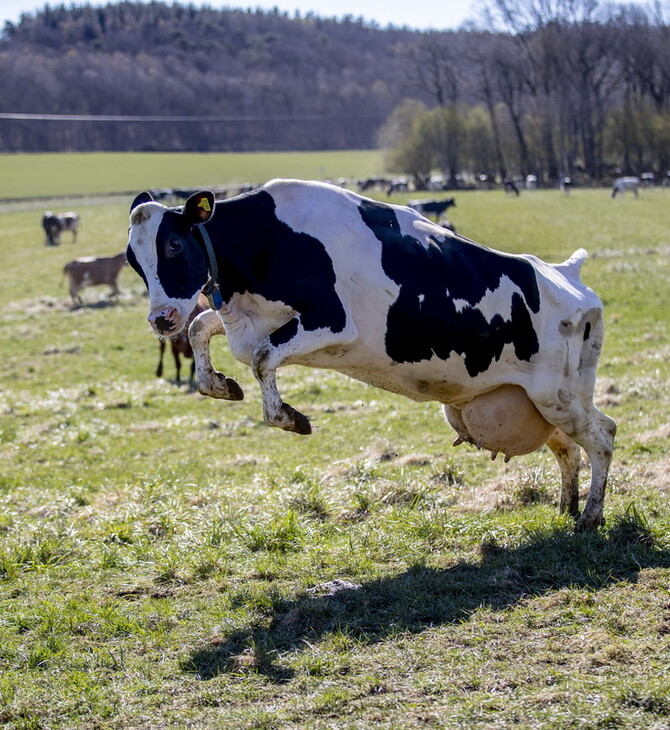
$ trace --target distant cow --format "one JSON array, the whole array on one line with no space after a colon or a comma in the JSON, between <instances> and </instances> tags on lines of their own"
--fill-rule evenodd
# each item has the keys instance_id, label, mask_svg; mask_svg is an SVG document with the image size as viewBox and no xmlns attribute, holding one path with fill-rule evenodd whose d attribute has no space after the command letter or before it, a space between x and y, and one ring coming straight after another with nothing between
<instances>
[{"instance_id":1,"label":"distant cow","mask_svg":"<svg viewBox=\"0 0 670 730\"><path fill-rule=\"evenodd\" d=\"M561 264L547 264L533 256L501 253L445 230L408 207L388 205L327 184L292 180L275 180L250 193L215 204L211 191L197 192L179 209L170 209L141 193L131 207L127 260L147 285L150 301L149 322L157 333L168 337L181 332L204 287L220 316L203 313L189 326L200 393L237 401L244 396L237 382L212 368L208 348L211 336L225 332L232 355L250 367L261 388L265 422L290 432L310 434L310 419L282 400L276 384L276 368L290 364L333 369L372 385L416 400L440 402L459 439L508 456L527 453L546 443L556 456L562 475L560 509L578 518L577 529L595 528L603 522L603 499L617 425L593 404L597 362L605 333L601 300L579 278L586 253L582 248ZM577 507L581 445L591 463L591 486L581 517Z\"/></svg>"},{"instance_id":2,"label":"distant cow","mask_svg":"<svg viewBox=\"0 0 670 730\"><path fill-rule=\"evenodd\" d=\"M395 193L400 192L406 192L409 188L409 182L407 178L395 178L390 181L387 188L386 193L388 197Z\"/></svg>"},{"instance_id":3,"label":"distant cow","mask_svg":"<svg viewBox=\"0 0 670 730\"><path fill-rule=\"evenodd\" d=\"M639 194L640 178L635 176L630 176L626 177L622 177L615 179L612 187L611 196L614 199L618 193L622 194L627 191L633 192L637 198Z\"/></svg>"},{"instance_id":4,"label":"distant cow","mask_svg":"<svg viewBox=\"0 0 670 730\"><path fill-rule=\"evenodd\" d=\"M515 180L509 177L507 177L503 180L503 184L505 192L514 194L515 196L519 196L520 192Z\"/></svg>"},{"instance_id":5,"label":"distant cow","mask_svg":"<svg viewBox=\"0 0 670 730\"><path fill-rule=\"evenodd\" d=\"M573 186L573 182L570 176L562 176L559 184L559 188L564 195L568 196Z\"/></svg>"},{"instance_id":6,"label":"distant cow","mask_svg":"<svg viewBox=\"0 0 670 730\"><path fill-rule=\"evenodd\" d=\"M409 207L425 216L432 215L438 217L446 212L447 208L456 206L455 199L451 197L442 200L434 199L430 199L412 200L407 203Z\"/></svg>"},{"instance_id":7,"label":"distant cow","mask_svg":"<svg viewBox=\"0 0 670 730\"><path fill-rule=\"evenodd\" d=\"M86 287L105 284L111 286L113 296L119 293L117 282L118 276L123 266L127 263L125 251L114 256L108 257L84 257L76 259L66 264L64 268L64 274L69 278L69 291L74 304L81 304L82 300L78 293Z\"/></svg>"},{"instance_id":8,"label":"distant cow","mask_svg":"<svg viewBox=\"0 0 670 730\"><path fill-rule=\"evenodd\" d=\"M72 241L76 243L79 225L79 214L70 211L58 214L48 211L43 216L42 223L46 236L46 245L60 245L60 234L64 231L68 231L72 233Z\"/></svg>"},{"instance_id":9,"label":"distant cow","mask_svg":"<svg viewBox=\"0 0 670 730\"><path fill-rule=\"evenodd\" d=\"M195 317L205 311L209 310L209 304L205 295L200 295L195 307L192 311L184 330L172 337L159 337L159 360L156 372L156 377L162 377L163 373L163 359L165 350L166 342L170 343L171 349L175 364L176 372L176 382L180 384L181 357L194 360L191 364L190 380L193 381L195 372L195 362L192 348L188 336L188 327Z\"/></svg>"}]
</instances>

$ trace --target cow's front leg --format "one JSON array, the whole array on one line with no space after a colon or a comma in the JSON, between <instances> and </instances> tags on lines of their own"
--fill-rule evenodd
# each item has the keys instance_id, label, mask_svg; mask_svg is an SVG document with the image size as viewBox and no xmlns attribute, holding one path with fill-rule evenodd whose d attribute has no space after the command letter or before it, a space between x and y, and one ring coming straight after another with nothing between
<instances>
[{"instance_id":1,"label":"cow's front leg","mask_svg":"<svg viewBox=\"0 0 670 730\"><path fill-rule=\"evenodd\" d=\"M282 400L276 385L276 368L288 362L299 363L301 358L326 347L347 344L353 341L358 335L353 323L340 332L335 333L325 328L313 331L304 331L297 316L278 329L256 346L252 354L251 368L254 375L258 381L262 391L264 420L270 425L303 435L311 434L311 425L307 417Z\"/></svg>"},{"instance_id":2,"label":"cow's front leg","mask_svg":"<svg viewBox=\"0 0 670 730\"><path fill-rule=\"evenodd\" d=\"M188 333L189 341L193 350L197 386L199 393L213 398L231 400L242 400L244 396L242 389L235 380L216 370L212 365L210 351L210 340L216 335L225 335L225 328L218 313L213 310L206 310L196 317L191 324Z\"/></svg>"}]
</instances>

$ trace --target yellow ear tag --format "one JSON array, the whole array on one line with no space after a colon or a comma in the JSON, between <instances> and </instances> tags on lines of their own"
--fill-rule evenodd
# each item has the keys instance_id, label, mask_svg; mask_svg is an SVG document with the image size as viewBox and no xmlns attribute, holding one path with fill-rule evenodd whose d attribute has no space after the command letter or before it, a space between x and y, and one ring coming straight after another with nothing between
<instances>
[{"instance_id":1,"label":"yellow ear tag","mask_svg":"<svg viewBox=\"0 0 670 730\"><path fill-rule=\"evenodd\" d=\"M209 203L208 199L203 197L199 202L197 207L202 209L207 212L211 212L211 207Z\"/></svg>"}]
</instances>

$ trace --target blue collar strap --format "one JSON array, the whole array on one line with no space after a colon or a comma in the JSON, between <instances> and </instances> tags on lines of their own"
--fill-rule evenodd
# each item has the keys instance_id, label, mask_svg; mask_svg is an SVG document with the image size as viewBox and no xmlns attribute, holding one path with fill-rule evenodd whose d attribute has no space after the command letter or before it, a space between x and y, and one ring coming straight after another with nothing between
<instances>
[{"instance_id":1,"label":"blue collar strap","mask_svg":"<svg viewBox=\"0 0 670 730\"><path fill-rule=\"evenodd\" d=\"M222 308L223 302L218 283L218 266L209 234L203 224L197 224L200 233L208 256L210 277L202 291L208 299L211 308L217 311Z\"/></svg>"}]
</instances>

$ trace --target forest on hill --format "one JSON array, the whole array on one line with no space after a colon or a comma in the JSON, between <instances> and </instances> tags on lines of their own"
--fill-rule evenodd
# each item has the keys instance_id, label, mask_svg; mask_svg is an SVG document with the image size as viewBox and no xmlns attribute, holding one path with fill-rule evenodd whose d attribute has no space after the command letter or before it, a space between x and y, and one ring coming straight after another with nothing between
<instances>
[{"instance_id":1,"label":"forest on hill","mask_svg":"<svg viewBox=\"0 0 670 730\"><path fill-rule=\"evenodd\" d=\"M407 47L416 43L420 33L397 29L382 30L352 19L338 21L311 17L297 18L278 12L202 9L178 4L123 2L97 7L46 6L42 12L23 16L17 24L6 24L0 43L0 113L156 117L156 121L101 122L9 119L0 123L1 150L215 150L219 151L341 149L374 147L376 130L404 96L421 94L407 84Z\"/></svg>"},{"instance_id":2,"label":"forest on hill","mask_svg":"<svg viewBox=\"0 0 670 730\"><path fill-rule=\"evenodd\" d=\"M646 170L665 176L670 162L670 4L616 4L603 0L482 0L479 22L459 31L422 32L401 28L381 28L350 16L339 20L274 12L203 8L177 4L124 2L99 6L50 6L6 25L0 37L0 151L246 151L389 148L392 168L421 180L437 168L456 186L463 171L497 176L535 174L540 184L557 182L566 175L587 183L622 172L638 174Z\"/></svg>"}]
</instances>

